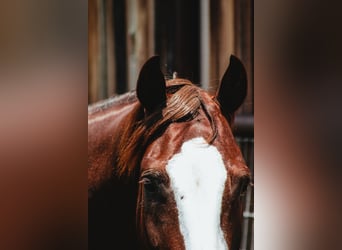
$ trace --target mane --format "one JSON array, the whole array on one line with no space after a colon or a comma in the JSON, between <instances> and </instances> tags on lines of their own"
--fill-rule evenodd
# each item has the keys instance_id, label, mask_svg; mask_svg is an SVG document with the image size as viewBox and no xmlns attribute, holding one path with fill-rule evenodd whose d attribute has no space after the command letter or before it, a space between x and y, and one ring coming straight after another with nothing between
<instances>
[{"instance_id":1,"label":"mane","mask_svg":"<svg viewBox=\"0 0 342 250\"><path fill-rule=\"evenodd\" d=\"M121 95L113 96L105 100L100 101L95 103L88 106L88 114L90 115L107 109L113 106L128 104L133 102L137 100L135 91L131 91Z\"/></svg>"},{"instance_id":2,"label":"mane","mask_svg":"<svg viewBox=\"0 0 342 250\"><path fill-rule=\"evenodd\" d=\"M166 90L167 96L167 100L166 107L160 108L153 113L145 116L143 107L139 103L127 119L125 123L125 127L118 145L118 157L116 169L116 174L120 177L126 177L133 176L138 166L136 164L140 162L147 147L149 145L162 134L171 123L180 122L184 122L192 120L197 117L201 108L211 124L212 132L212 136L206 140L211 144L217 135L217 127L211 115L201 97L201 91L204 91L187 80L176 79L168 81L168 85Z\"/></svg>"}]
</instances>

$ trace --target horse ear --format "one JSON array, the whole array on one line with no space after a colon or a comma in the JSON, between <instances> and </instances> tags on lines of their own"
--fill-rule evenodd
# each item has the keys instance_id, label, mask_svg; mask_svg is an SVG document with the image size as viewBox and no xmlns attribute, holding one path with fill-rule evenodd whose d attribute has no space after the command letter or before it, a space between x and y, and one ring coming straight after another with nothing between
<instances>
[{"instance_id":1,"label":"horse ear","mask_svg":"<svg viewBox=\"0 0 342 250\"><path fill-rule=\"evenodd\" d=\"M147 60L143 66L140 72L137 83L137 97L142 105L145 109L149 113L154 111L158 106L165 105L166 101L166 85L165 81L164 76L160 69L160 56L154 56Z\"/></svg>"},{"instance_id":2,"label":"horse ear","mask_svg":"<svg viewBox=\"0 0 342 250\"><path fill-rule=\"evenodd\" d=\"M216 95L216 98L220 104L223 113L230 123L232 122L235 112L240 106L243 102L247 94L247 76L246 71L242 63L238 58L231 54L229 66L225 72Z\"/></svg>"}]
</instances>

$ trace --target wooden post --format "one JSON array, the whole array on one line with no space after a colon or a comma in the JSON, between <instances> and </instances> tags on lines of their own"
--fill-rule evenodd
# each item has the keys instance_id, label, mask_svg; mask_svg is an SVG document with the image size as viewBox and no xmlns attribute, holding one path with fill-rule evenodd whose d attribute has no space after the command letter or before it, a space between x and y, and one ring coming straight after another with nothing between
<instances>
[{"instance_id":1,"label":"wooden post","mask_svg":"<svg viewBox=\"0 0 342 250\"><path fill-rule=\"evenodd\" d=\"M114 34L115 34L114 29L113 8L113 0L106 0L106 22L107 44L107 90L108 96L114 95L115 94L116 86L116 68L114 43L115 39Z\"/></svg>"},{"instance_id":2,"label":"wooden post","mask_svg":"<svg viewBox=\"0 0 342 250\"><path fill-rule=\"evenodd\" d=\"M154 0L127 0L127 25L128 29L127 36L127 47L128 69L128 89L130 90L135 89L138 75L140 69L144 63L148 58L154 54Z\"/></svg>"},{"instance_id":3,"label":"wooden post","mask_svg":"<svg viewBox=\"0 0 342 250\"><path fill-rule=\"evenodd\" d=\"M98 39L98 9L97 0L89 0L88 3L88 28L89 26L88 35L88 91L88 103L96 102L97 98L97 93L98 93L97 89L98 79L97 80L98 72L98 66L97 62L99 42Z\"/></svg>"},{"instance_id":4,"label":"wooden post","mask_svg":"<svg viewBox=\"0 0 342 250\"><path fill-rule=\"evenodd\" d=\"M229 57L231 54L235 54L234 23L234 0L212 0L210 7L210 28L211 34L210 49L211 53L210 64L210 78L209 89L217 89L221 79L229 62Z\"/></svg>"},{"instance_id":5,"label":"wooden post","mask_svg":"<svg viewBox=\"0 0 342 250\"><path fill-rule=\"evenodd\" d=\"M200 47L200 59L201 63L200 68L200 79L201 87L209 91L210 73L210 31L209 27L210 21L210 0L201 0L200 5L200 14L201 12L200 19L200 42L201 40Z\"/></svg>"},{"instance_id":6,"label":"wooden post","mask_svg":"<svg viewBox=\"0 0 342 250\"><path fill-rule=\"evenodd\" d=\"M235 10L236 16L235 20L236 20L235 30L236 36L236 55L241 59L245 66L247 72L248 80L248 93L246 99L242 108L240 112L247 113L253 113L253 102L254 98L253 79L253 33L253 0L241 0L236 2Z\"/></svg>"}]
</instances>

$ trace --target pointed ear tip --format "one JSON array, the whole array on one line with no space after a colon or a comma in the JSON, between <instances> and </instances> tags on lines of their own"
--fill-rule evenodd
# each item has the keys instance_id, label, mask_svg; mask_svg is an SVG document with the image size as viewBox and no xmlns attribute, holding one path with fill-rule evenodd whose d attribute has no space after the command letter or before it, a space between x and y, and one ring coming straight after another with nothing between
<instances>
[{"instance_id":1,"label":"pointed ear tip","mask_svg":"<svg viewBox=\"0 0 342 250\"><path fill-rule=\"evenodd\" d=\"M160 62L160 56L159 55L155 55L151 57L146 61L150 62L154 62L159 64Z\"/></svg>"},{"instance_id":2,"label":"pointed ear tip","mask_svg":"<svg viewBox=\"0 0 342 250\"><path fill-rule=\"evenodd\" d=\"M160 66L160 56L153 56L149 58L145 61L145 62L142 67L142 69L158 66Z\"/></svg>"},{"instance_id":3,"label":"pointed ear tip","mask_svg":"<svg viewBox=\"0 0 342 250\"><path fill-rule=\"evenodd\" d=\"M236 56L232 54L230 56L230 63L237 63L242 64L242 61Z\"/></svg>"},{"instance_id":4,"label":"pointed ear tip","mask_svg":"<svg viewBox=\"0 0 342 250\"><path fill-rule=\"evenodd\" d=\"M146 73L146 69L148 72L152 70L154 71L158 69L160 70L160 57L158 56L153 56L151 57L145 61L145 62L142 66L139 75L143 75L141 74Z\"/></svg>"}]
</instances>

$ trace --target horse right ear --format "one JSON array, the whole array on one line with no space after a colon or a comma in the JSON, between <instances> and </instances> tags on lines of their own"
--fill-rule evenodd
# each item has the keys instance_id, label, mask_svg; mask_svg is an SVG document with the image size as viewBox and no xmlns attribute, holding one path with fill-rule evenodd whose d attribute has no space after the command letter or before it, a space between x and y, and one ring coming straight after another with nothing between
<instances>
[{"instance_id":1,"label":"horse right ear","mask_svg":"<svg viewBox=\"0 0 342 250\"><path fill-rule=\"evenodd\" d=\"M240 107L244 100L247 94L247 76L246 71L241 61L235 56L231 55L230 60L229 66L224 74L219 87L216 97L221 106L222 111L225 116L230 124L231 124L234 118L234 114L236 110Z\"/></svg>"},{"instance_id":2,"label":"horse right ear","mask_svg":"<svg viewBox=\"0 0 342 250\"><path fill-rule=\"evenodd\" d=\"M166 83L163 74L160 69L160 56L153 56L145 62L140 72L137 83L137 98L148 113L152 113L156 108L165 105L166 101Z\"/></svg>"}]
</instances>

